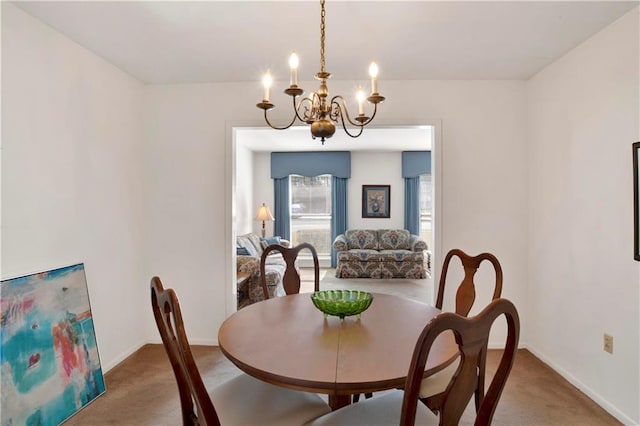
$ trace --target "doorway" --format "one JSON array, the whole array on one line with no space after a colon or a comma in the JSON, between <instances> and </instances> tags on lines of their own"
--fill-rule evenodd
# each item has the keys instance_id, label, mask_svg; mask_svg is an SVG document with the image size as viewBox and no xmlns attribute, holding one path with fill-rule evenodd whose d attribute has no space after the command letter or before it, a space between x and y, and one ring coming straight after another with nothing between
<instances>
[{"instance_id":1,"label":"doorway","mask_svg":"<svg viewBox=\"0 0 640 426\"><path fill-rule=\"evenodd\" d=\"M400 158L402 151L431 150L431 175L425 179L430 185L430 211L421 210L421 218L430 222L421 224L428 232L424 232L432 257L432 263L438 252L439 230L439 184L438 143L439 131L437 125L415 125L411 126L392 126L366 129L362 137L353 139L338 133L322 146L320 142L311 138L308 127L289 128L286 132L262 127L233 127L232 136L231 192L232 196L231 234L235 241L235 236L250 232L260 234L261 223L253 220L257 207L264 203L273 208L273 183L270 172L270 152L324 151L351 151L352 175L349 186L348 224L350 228L404 228L403 187L400 165L394 165L393 156ZM380 219L361 218L361 184L388 184L388 179L394 179L392 185L392 204L391 217L383 223ZM273 222L266 222L266 236L273 236ZM233 269L235 274L235 256L232 256Z\"/></svg>"}]
</instances>

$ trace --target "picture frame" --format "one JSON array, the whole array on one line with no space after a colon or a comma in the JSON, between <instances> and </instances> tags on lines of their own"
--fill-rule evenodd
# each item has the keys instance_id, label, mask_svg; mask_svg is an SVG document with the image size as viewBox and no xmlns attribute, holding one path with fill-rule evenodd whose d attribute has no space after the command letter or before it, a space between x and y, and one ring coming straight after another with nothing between
<instances>
[{"instance_id":1,"label":"picture frame","mask_svg":"<svg viewBox=\"0 0 640 426\"><path fill-rule=\"evenodd\" d=\"M0 303L3 314L0 326L2 370L3 397L0 406L0 424L43 424L56 425L62 423L106 391L97 345L89 299L84 264L82 263L8 279L1 279Z\"/></svg>"},{"instance_id":2,"label":"picture frame","mask_svg":"<svg viewBox=\"0 0 640 426\"><path fill-rule=\"evenodd\" d=\"M362 218L390 218L390 185L362 185Z\"/></svg>"},{"instance_id":3,"label":"picture frame","mask_svg":"<svg viewBox=\"0 0 640 426\"><path fill-rule=\"evenodd\" d=\"M640 198L639 194L640 188L640 178L638 168L638 164L640 153L640 141L632 144L633 155L633 186L634 194L633 198L634 208L634 258L636 261L640 261Z\"/></svg>"}]
</instances>

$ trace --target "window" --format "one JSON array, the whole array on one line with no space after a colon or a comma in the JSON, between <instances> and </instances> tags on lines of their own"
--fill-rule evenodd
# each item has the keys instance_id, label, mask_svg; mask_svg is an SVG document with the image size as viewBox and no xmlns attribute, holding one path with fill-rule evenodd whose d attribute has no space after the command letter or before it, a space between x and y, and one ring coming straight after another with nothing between
<instances>
[{"instance_id":1,"label":"window","mask_svg":"<svg viewBox=\"0 0 640 426\"><path fill-rule=\"evenodd\" d=\"M432 188L432 176L429 174L420 175L420 194L419 198L420 202L420 237L428 243L429 247L431 247L432 229L432 205L433 207L432 198L433 191Z\"/></svg>"},{"instance_id":2,"label":"window","mask_svg":"<svg viewBox=\"0 0 640 426\"><path fill-rule=\"evenodd\" d=\"M314 177L305 177L297 175L290 175L290 189L291 199L290 208L292 245L297 245L303 242L308 242L314 246L319 256L330 256L331 250L331 209L332 180L330 175L322 175ZM309 254L303 251L300 256Z\"/></svg>"}]
</instances>

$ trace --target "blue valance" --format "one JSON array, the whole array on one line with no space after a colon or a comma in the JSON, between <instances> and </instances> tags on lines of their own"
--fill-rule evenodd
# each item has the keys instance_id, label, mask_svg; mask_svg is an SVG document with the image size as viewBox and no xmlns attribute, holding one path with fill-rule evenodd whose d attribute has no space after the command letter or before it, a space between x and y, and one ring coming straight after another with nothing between
<instances>
[{"instance_id":1,"label":"blue valance","mask_svg":"<svg viewBox=\"0 0 640 426\"><path fill-rule=\"evenodd\" d=\"M431 174L431 151L402 151L402 178L413 178L423 174Z\"/></svg>"},{"instance_id":2,"label":"blue valance","mask_svg":"<svg viewBox=\"0 0 640 426\"><path fill-rule=\"evenodd\" d=\"M326 174L342 178L350 178L350 152L331 152L324 151L320 152L275 152L271 153L271 178L275 179L285 177L293 174L308 177L313 177Z\"/></svg>"}]
</instances>

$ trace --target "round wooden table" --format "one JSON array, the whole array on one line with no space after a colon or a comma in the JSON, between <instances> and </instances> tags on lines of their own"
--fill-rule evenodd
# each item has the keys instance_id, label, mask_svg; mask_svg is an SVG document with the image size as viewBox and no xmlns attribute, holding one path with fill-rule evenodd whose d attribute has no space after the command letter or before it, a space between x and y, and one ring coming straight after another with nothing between
<instances>
[{"instance_id":1,"label":"round wooden table","mask_svg":"<svg viewBox=\"0 0 640 426\"><path fill-rule=\"evenodd\" d=\"M434 307L392 295L374 294L373 304L360 317L348 317L343 320L332 316L326 317L313 306L309 292L270 299L249 306L233 314L223 322L218 334L218 340L221 350L235 365L248 374L269 383L300 390L328 394L331 407L335 409L350 403L351 395L403 387L417 338L429 320L440 312ZM445 333L436 340L428 359L425 377L443 368L455 359L458 349L452 334Z\"/></svg>"}]
</instances>

